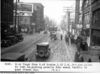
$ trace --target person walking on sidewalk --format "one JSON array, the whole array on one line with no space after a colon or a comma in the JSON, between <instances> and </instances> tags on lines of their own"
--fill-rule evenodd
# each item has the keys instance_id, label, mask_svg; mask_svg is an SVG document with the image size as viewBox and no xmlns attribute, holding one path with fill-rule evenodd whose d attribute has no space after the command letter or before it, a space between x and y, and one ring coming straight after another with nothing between
<instances>
[{"instance_id":1,"label":"person walking on sidewalk","mask_svg":"<svg viewBox=\"0 0 100 74\"><path fill-rule=\"evenodd\" d=\"M63 37L63 36L61 33L61 41Z\"/></svg>"}]
</instances>

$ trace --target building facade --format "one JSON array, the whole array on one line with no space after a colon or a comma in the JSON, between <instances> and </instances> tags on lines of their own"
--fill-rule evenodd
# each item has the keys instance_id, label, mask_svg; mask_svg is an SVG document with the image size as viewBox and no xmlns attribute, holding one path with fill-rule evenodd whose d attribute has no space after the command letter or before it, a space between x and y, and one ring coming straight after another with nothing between
<instances>
[{"instance_id":1,"label":"building facade","mask_svg":"<svg viewBox=\"0 0 100 74\"><path fill-rule=\"evenodd\" d=\"M19 17L20 20L19 20L19 25L21 29L20 30L22 30L24 32L25 29L25 32L27 32L27 33L40 32L40 31L44 30L45 27L45 25L44 25L44 8L42 4L39 3L30 3L30 5L32 5L32 7L31 6L29 7L29 3L26 4L26 3L22 3L25 7L28 6L26 9L29 10L29 9L32 9L33 10L33 12L32 11L27 11L25 10L24 12L23 9L21 9L21 7L20 7L20 11L23 15L21 15ZM20 5L21 6L21 5ZM20 14L20 13L19 14Z\"/></svg>"},{"instance_id":2,"label":"building facade","mask_svg":"<svg viewBox=\"0 0 100 74\"><path fill-rule=\"evenodd\" d=\"M92 34L91 39L91 45L99 45L100 47L100 0L91 0L91 6L92 4L91 8L92 14L91 27L91 36Z\"/></svg>"},{"instance_id":3,"label":"building facade","mask_svg":"<svg viewBox=\"0 0 100 74\"><path fill-rule=\"evenodd\" d=\"M84 35L89 36L90 29L92 16L91 9L91 0L83 0L82 5L82 29L81 34Z\"/></svg>"},{"instance_id":4,"label":"building facade","mask_svg":"<svg viewBox=\"0 0 100 74\"><path fill-rule=\"evenodd\" d=\"M82 9L82 21L83 29L86 31L84 32L89 34L86 34L90 36L91 44L91 45L96 44L100 44L100 0L83 0Z\"/></svg>"},{"instance_id":5,"label":"building facade","mask_svg":"<svg viewBox=\"0 0 100 74\"><path fill-rule=\"evenodd\" d=\"M38 3L34 3L34 16L35 16L34 20L36 25L35 26L35 31L38 32L39 32L45 29L44 18L44 8L42 4Z\"/></svg>"},{"instance_id":6,"label":"building facade","mask_svg":"<svg viewBox=\"0 0 100 74\"><path fill-rule=\"evenodd\" d=\"M90 27L91 19L91 0L83 0L82 9L82 24L84 29L89 28Z\"/></svg>"},{"instance_id":7,"label":"building facade","mask_svg":"<svg viewBox=\"0 0 100 74\"><path fill-rule=\"evenodd\" d=\"M10 29L11 24L12 26L13 24L13 0L1 0L1 37L2 35L1 39L6 38L4 37L13 31Z\"/></svg>"},{"instance_id":8,"label":"building facade","mask_svg":"<svg viewBox=\"0 0 100 74\"><path fill-rule=\"evenodd\" d=\"M100 22L100 0L92 0L91 2L92 6L90 7L92 7L91 12L92 10L92 16L93 20L92 18L91 28L95 28L93 29L97 28L95 29L100 29L100 24L99 26Z\"/></svg>"},{"instance_id":9,"label":"building facade","mask_svg":"<svg viewBox=\"0 0 100 74\"><path fill-rule=\"evenodd\" d=\"M1 0L1 22L9 25L12 24L13 24L13 0Z\"/></svg>"}]
</instances>

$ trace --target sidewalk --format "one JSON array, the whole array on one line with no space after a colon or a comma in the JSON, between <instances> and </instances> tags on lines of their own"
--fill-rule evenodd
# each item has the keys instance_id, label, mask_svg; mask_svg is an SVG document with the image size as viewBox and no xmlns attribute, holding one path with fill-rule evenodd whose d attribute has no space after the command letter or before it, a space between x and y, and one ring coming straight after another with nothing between
<instances>
[{"instance_id":1,"label":"sidewalk","mask_svg":"<svg viewBox=\"0 0 100 74\"><path fill-rule=\"evenodd\" d=\"M24 44L29 44L30 42L35 40L35 41L43 36L44 35L40 34L36 33L37 34L29 35L24 35L24 40L23 41L16 44L12 46L5 48L1 49L1 54L3 54L9 51L9 52L12 51L10 52L17 51L17 49L20 50L18 49L25 48L27 46Z\"/></svg>"},{"instance_id":2,"label":"sidewalk","mask_svg":"<svg viewBox=\"0 0 100 74\"><path fill-rule=\"evenodd\" d=\"M64 38L63 44L64 42L64 46L66 49L66 53L68 54L67 58L70 62L74 62L75 58L75 53L76 55L77 48L75 44L71 44L71 42L66 42Z\"/></svg>"}]
</instances>

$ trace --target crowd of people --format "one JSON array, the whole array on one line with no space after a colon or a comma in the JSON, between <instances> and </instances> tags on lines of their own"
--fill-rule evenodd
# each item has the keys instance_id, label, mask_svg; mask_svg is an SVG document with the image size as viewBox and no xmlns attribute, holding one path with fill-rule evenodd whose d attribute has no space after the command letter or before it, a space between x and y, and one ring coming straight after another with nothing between
<instances>
[{"instance_id":1,"label":"crowd of people","mask_svg":"<svg viewBox=\"0 0 100 74\"><path fill-rule=\"evenodd\" d=\"M66 42L73 44L74 44L78 47L77 48L78 51L83 50L83 51L88 50L88 45L87 41L88 37L85 32L83 32L78 35L71 35L69 32L65 37Z\"/></svg>"}]
</instances>

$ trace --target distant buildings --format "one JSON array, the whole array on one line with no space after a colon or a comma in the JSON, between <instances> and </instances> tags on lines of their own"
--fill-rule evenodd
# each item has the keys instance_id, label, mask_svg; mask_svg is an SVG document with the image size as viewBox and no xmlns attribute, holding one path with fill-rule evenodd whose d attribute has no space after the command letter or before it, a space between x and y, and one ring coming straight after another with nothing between
<instances>
[{"instance_id":1,"label":"distant buildings","mask_svg":"<svg viewBox=\"0 0 100 74\"><path fill-rule=\"evenodd\" d=\"M25 32L24 31L28 33L39 32L43 30L44 30L45 27L44 22L44 8L42 4L38 3L26 3L28 4L24 3L20 3L19 6L20 6L19 10L20 8L19 13L20 14L20 12L24 15L20 15L19 14L20 21L19 19L21 30L21 31ZM21 7L22 5L24 8L24 9Z\"/></svg>"},{"instance_id":2,"label":"distant buildings","mask_svg":"<svg viewBox=\"0 0 100 74\"><path fill-rule=\"evenodd\" d=\"M22 32L27 33L33 34L35 32L39 32L43 30L44 30L45 26L44 23L44 8L42 4L36 3L27 4L25 3L21 3L23 4L18 6L19 3L18 0L14 1L16 0L1 0L1 46L4 47L11 46L11 45L23 40Z\"/></svg>"}]
</instances>

